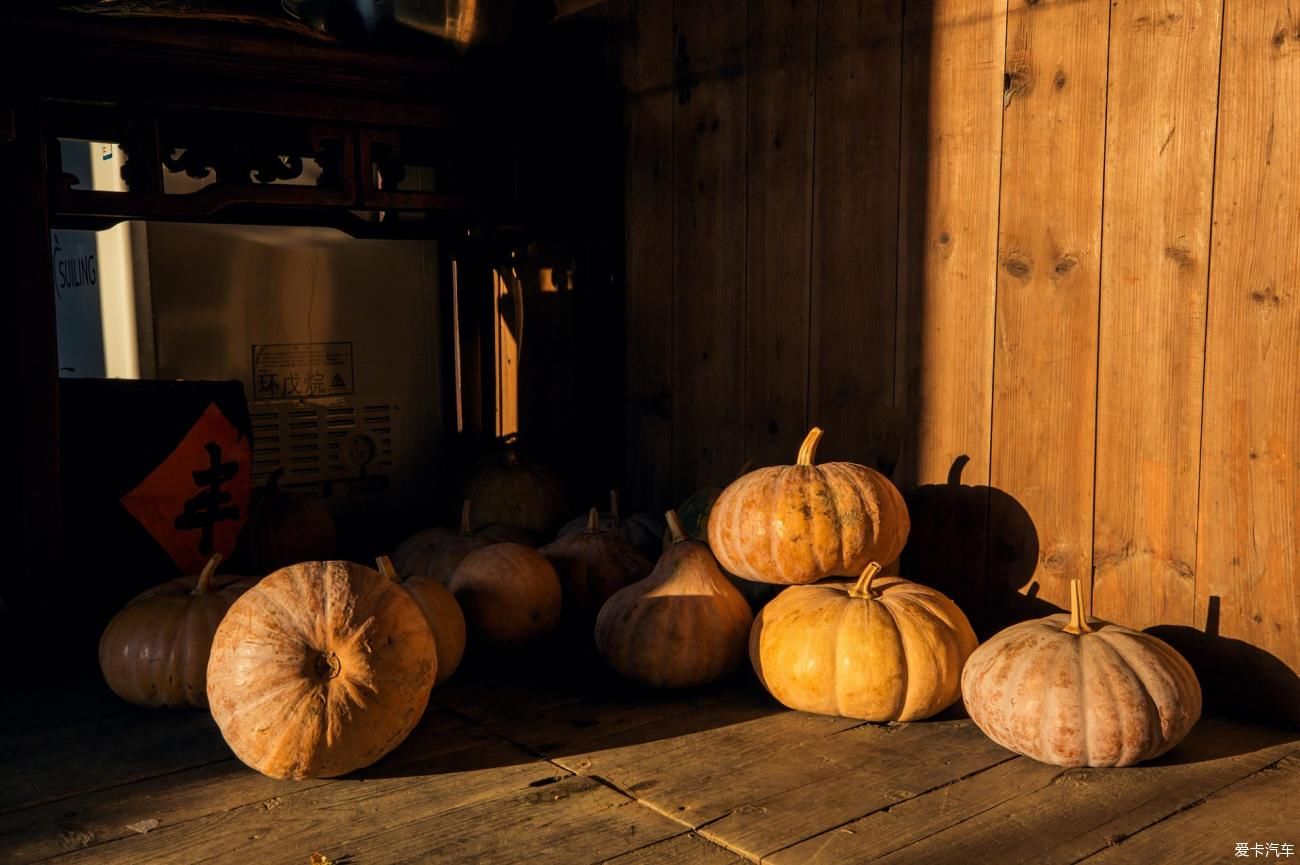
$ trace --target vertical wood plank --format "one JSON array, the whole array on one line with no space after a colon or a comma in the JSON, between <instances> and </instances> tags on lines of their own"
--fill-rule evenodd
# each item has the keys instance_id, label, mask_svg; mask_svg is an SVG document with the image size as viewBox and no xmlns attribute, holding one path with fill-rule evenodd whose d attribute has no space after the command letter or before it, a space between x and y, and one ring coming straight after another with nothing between
<instances>
[{"instance_id":1,"label":"vertical wood plank","mask_svg":"<svg viewBox=\"0 0 1300 865\"><path fill-rule=\"evenodd\" d=\"M748 174L762 181L751 184L748 191L746 308L747 340L745 458L759 466L791 462L807 427L808 337L813 126L813 82L818 0L761 0L750 7L747 65L748 101Z\"/></svg>"},{"instance_id":2,"label":"vertical wood plank","mask_svg":"<svg viewBox=\"0 0 1300 865\"><path fill-rule=\"evenodd\" d=\"M1300 153L1300 10L1287 0L1227 3L1225 12L1209 298L1196 589L1197 624L1217 605L1219 637L1240 642L1230 658L1219 648L1238 676L1253 679L1257 696L1274 705L1274 718L1299 722L1300 623L1300 244L1300 191L1294 176Z\"/></svg>"},{"instance_id":3,"label":"vertical wood plank","mask_svg":"<svg viewBox=\"0 0 1300 865\"><path fill-rule=\"evenodd\" d=\"M1192 625L1206 293L1222 0L1137 0L1112 7L1099 342L1093 614L1138 628L1161 624Z\"/></svg>"},{"instance_id":4,"label":"vertical wood plank","mask_svg":"<svg viewBox=\"0 0 1300 865\"><path fill-rule=\"evenodd\" d=\"M850 459L891 469L897 460L897 443L892 439L897 276L898 197L902 0L828 0L819 4L814 145L813 243L809 420L827 431L818 459Z\"/></svg>"},{"instance_id":5,"label":"vertical wood plank","mask_svg":"<svg viewBox=\"0 0 1300 865\"><path fill-rule=\"evenodd\" d=\"M1057 605L1066 605L1070 578L1088 579L1091 573L1097 316L1106 92L1108 3L1011 0L1009 8L999 246L999 273L995 343L993 434L991 482L1027 509L1037 531L1037 567L1027 591ZM999 521L1004 503L994 496L989 519Z\"/></svg>"},{"instance_id":6,"label":"vertical wood plank","mask_svg":"<svg viewBox=\"0 0 1300 865\"><path fill-rule=\"evenodd\" d=\"M911 541L904 555L905 575L940 588L968 609L984 598L993 366L993 331L997 273L997 223L1002 127L1003 72L1006 37L1006 0L921 0L907 3L904 21L898 338L896 388L907 434L897 476L907 492L913 522ZM955 465L959 487L945 484Z\"/></svg>"},{"instance_id":7,"label":"vertical wood plank","mask_svg":"<svg viewBox=\"0 0 1300 865\"><path fill-rule=\"evenodd\" d=\"M611 11L620 33L621 73L628 96L625 117L625 383L625 497L632 508L660 509L669 503L672 471L673 239L673 183L672 0L622 0Z\"/></svg>"},{"instance_id":8,"label":"vertical wood plank","mask_svg":"<svg viewBox=\"0 0 1300 865\"><path fill-rule=\"evenodd\" d=\"M745 326L746 156L746 5L726 0L677 0L675 7L677 91L674 116L673 379L673 488L678 497L700 486L725 482L742 462L744 423Z\"/></svg>"}]
</instances>

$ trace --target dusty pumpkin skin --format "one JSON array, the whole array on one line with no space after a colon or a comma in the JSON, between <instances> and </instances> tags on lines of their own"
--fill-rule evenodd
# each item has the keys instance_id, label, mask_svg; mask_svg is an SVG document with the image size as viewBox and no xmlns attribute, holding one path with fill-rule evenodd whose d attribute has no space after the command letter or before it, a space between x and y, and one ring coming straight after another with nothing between
<instances>
[{"instance_id":1,"label":"dusty pumpkin skin","mask_svg":"<svg viewBox=\"0 0 1300 865\"><path fill-rule=\"evenodd\" d=\"M588 630L604 602L617 591L648 576L653 566L637 549L612 532L601 527L599 513L596 508L591 508L585 531L562 536L539 551L554 567L560 580L563 598L563 618L572 625Z\"/></svg>"},{"instance_id":2,"label":"dusty pumpkin skin","mask_svg":"<svg viewBox=\"0 0 1300 865\"><path fill-rule=\"evenodd\" d=\"M465 650L467 638L466 621L458 603L445 586L433 578L426 576L412 576L403 580L388 557L382 555L377 561L377 567L380 573L410 594L420 608L433 633L436 648L437 668L435 687L450 678L458 667Z\"/></svg>"},{"instance_id":3,"label":"dusty pumpkin skin","mask_svg":"<svg viewBox=\"0 0 1300 865\"><path fill-rule=\"evenodd\" d=\"M791 587L778 594L756 617L749 641L750 660L763 686L781 703L796 710L881 722L920 720L941 711L959 699L961 668L978 642L964 614L950 599L931 588L893 576L878 577L880 566L872 561L857 580L831 580L813 585Z\"/></svg>"},{"instance_id":4,"label":"dusty pumpkin skin","mask_svg":"<svg viewBox=\"0 0 1300 865\"><path fill-rule=\"evenodd\" d=\"M525 532L506 526L488 525L478 529L473 528L471 518L471 500L463 500L459 526L455 529L438 527L418 532L398 546L392 556L392 562L399 575L406 577L429 576L446 585L455 569L468 554L491 544L504 542L529 543L530 539Z\"/></svg>"},{"instance_id":5,"label":"dusty pumpkin skin","mask_svg":"<svg viewBox=\"0 0 1300 865\"><path fill-rule=\"evenodd\" d=\"M470 634L476 645L499 651L518 650L538 642L554 631L560 620L562 601L561 585L554 567L536 550L520 544L501 543L473 552L464 559L453 574L449 588L464 613Z\"/></svg>"},{"instance_id":6,"label":"dusty pumpkin skin","mask_svg":"<svg viewBox=\"0 0 1300 865\"><path fill-rule=\"evenodd\" d=\"M602 606L595 625L596 648L613 670L625 677L653 687L672 688L701 686L715 681L737 667L743 657L752 617L748 603L723 575L706 544L686 537L673 511L666 518L677 542L662 556L648 577L618 591Z\"/></svg>"},{"instance_id":7,"label":"dusty pumpkin skin","mask_svg":"<svg viewBox=\"0 0 1300 865\"><path fill-rule=\"evenodd\" d=\"M216 629L233 602L257 581L253 578L213 575L223 557L214 553L200 575L180 577L141 593L118 612L105 628L99 644L99 661L106 683L122 699L141 706L161 708L207 708L206 673L210 650Z\"/></svg>"},{"instance_id":8,"label":"dusty pumpkin skin","mask_svg":"<svg viewBox=\"0 0 1300 865\"><path fill-rule=\"evenodd\" d=\"M433 635L423 613L410 595L378 572L348 561L303 562L274 572L236 601L216 631L207 671L209 706L226 742L244 763L272 778L336 777L372 764L398 745L420 721L438 670Z\"/></svg>"},{"instance_id":9,"label":"dusty pumpkin skin","mask_svg":"<svg viewBox=\"0 0 1300 865\"><path fill-rule=\"evenodd\" d=\"M970 657L962 676L965 705L973 720L987 736L1006 748L1045 763L1071 767L1120 767L1155 758L1173 748L1190 732L1201 712L1201 690L1191 666L1172 648L1154 636L1103 621L1088 621L1084 614L1081 582L1072 580L1072 612L1010 626L986 642Z\"/></svg>"},{"instance_id":10,"label":"dusty pumpkin skin","mask_svg":"<svg viewBox=\"0 0 1300 865\"><path fill-rule=\"evenodd\" d=\"M857 575L872 561L890 563L901 553L909 531L909 519L902 495L886 477L865 466L843 461L814 465L815 452L823 431L814 427L803 442L795 465L762 468L741 477L726 488L710 510L707 526L709 544L723 569L748 580L778 584L808 584L832 575Z\"/></svg>"}]
</instances>

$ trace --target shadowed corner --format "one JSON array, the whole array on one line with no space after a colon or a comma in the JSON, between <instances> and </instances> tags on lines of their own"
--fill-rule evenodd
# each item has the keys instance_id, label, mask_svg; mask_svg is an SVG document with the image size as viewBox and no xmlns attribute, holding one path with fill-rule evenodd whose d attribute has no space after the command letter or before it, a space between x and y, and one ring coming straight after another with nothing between
<instances>
[{"instance_id":1,"label":"shadowed corner","mask_svg":"<svg viewBox=\"0 0 1300 865\"><path fill-rule=\"evenodd\" d=\"M906 495L912 526L902 560L902 575L935 588L952 598L964 610L982 641L1013 622L1060 612L1058 607L1037 598L1038 583L1031 582L1039 560L1039 537L1031 516L1015 497L993 486L963 485L960 478L971 457L963 454L954 460L945 483L918 486Z\"/></svg>"},{"instance_id":2,"label":"shadowed corner","mask_svg":"<svg viewBox=\"0 0 1300 865\"><path fill-rule=\"evenodd\" d=\"M1185 657L1194 669L1202 687L1205 713L1244 718L1300 730L1300 676L1279 658L1260 648L1220 634L1221 597L1212 595L1208 600L1204 630L1182 625L1162 625L1150 627L1145 631L1168 643Z\"/></svg>"}]
</instances>

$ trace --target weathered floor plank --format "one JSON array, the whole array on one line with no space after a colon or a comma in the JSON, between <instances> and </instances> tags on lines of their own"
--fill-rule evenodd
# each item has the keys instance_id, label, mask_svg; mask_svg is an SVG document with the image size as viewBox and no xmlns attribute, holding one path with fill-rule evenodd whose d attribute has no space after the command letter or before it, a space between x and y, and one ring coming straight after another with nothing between
<instances>
[{"instance_id":1,"label":"weathered floor plank","mask_svg":"<svg viewBox=\"0 0 1300 865\"><path fill-rule=\"evenodd\" d=\"M605 861L609 865L743 865L745 860L733 853L711 843L693 832L687 832Z\"/></svg>"}]
</instances>

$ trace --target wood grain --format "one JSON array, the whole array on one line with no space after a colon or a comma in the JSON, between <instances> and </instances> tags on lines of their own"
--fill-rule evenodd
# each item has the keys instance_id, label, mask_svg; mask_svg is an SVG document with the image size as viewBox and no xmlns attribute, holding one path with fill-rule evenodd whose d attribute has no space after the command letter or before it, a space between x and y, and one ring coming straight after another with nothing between
<instances>
[{"instance_id":1,"label":"wood grain","mask_svg":"<svg viewBox=\"0 0 1300 865\"><path fill-rule=\"evenodd\" d=\"M813 125L817 0L764 0L750 5L747 67L747 173L763 180L750 185L748 192L746 290L745 458L758 466L790 463L807 429L807 405Z\"/></svg>"},{"instance_id":2,"label":"wood grain","mask_svg":"<svg viewBox=\"0 0 1300 865\"><path fill-rule=\"evenodd\" d=\"M629 510L658 509L670 503L672 446L673 290L673 181L672 0L623 0L612 10L624 39L621 43L622 75L627 94L625 117L625 337L625 497Z\"/></svg>"},{"instance_id":3,"label":"wood grain","mask_svg":"<svg viewBox=\"0 0 1300 865\"><path fill-rule=\"evenodd\" d=\"M814 171L809 406L809 421L827 430L819 460L849 459L891 470L898 457L898 426L893 408L897 269L901 0L848 0L820 3L817 18L817 60L813 167Z\"/></svg>"},{"instance_id":4,"label":"wood grain","mask_svg":"<svg viewBox=\"0 0 1300 865\"><path fill-rule=\"evenodd\" d=\"M744 435L745 308L746 174L746 6L721 0L677 0L675 7L677 90L674 114L673 381L673 494L677 501L701 486L726 482L742 462Z\"/></svg>"},{"instance_id":5,"label":"wood grain","mask_svg":"<svg viewBox=\"0 0 1300 865\"><path fill-rule=\"evenodd\" d=\"M1253 691L1269 695L1270 714L1300 724L1300 448L1300 244L1300 191L1293 179L1300 152L1300 15L1284 0L1229 5L1225 13L1207 340L1196 586L1196 623L1202 624L1215 597L1219 608L1217 637L1239 641L1246 646L1221 643L1215 651L1228 661L1226 675L1249 678Z\"/></svg>"},{"instance_id":6,"label":"wood grain","mask_svg":"<svg viewBox=\"0 0 1300 865\"><path fill-rule=\"evenodd\" d=\"M906 4L902 64L902 122L896 394L904 419L903 452L895 478L907 492L912 521L911 543L903 556L906 576L942 589L969 613L984 602L987 533L989 465L993 372L993 334L997 276L997 221L1002 129L1003 68L1006 39L1006 0L926 0ZM960 482L974 490L939 488L914 493L916 485L942 485L961 458Z\"/></svg>"},{"instance_id":7,"label":"wood grain","mask_svg":"<svg viewBox=\"0 0 1300 865\"><path fill-rule=\"evenodd\" d=\"M743 865L744 860L732 853L711 843L692 832L683 834L608 860L606 865Z\"/></svg>"},{"instance_id":8,"label":"wood grain","mask_svg":"<svg viewBox=\"0 0 1300 865\"><path fill-rule=\"evenodd\" d=\"M1034 574L1039 598L1066 606L1070 578L1091 579L1096 352L1106 84L1107 3L1041 3L1036 0L1012 0L1009 8L1000 218L991 483L1024 505L1036 527L1038 566ZM993 500L991 520L1000 520L1001 502Z\"/></svg>"},{"instance_id":9,"label":"wood grain","mask_svg":"<svg viewBox=\"0 0 1300 865\"><path fill-rule=\"evenodd\" d=\"M1162 624L1193 625L1205 316L1222 0L1141 0L1112 7L1099 343L1093 598L1093 614L1137 629Z\"/></svg>"}]
</instances>

